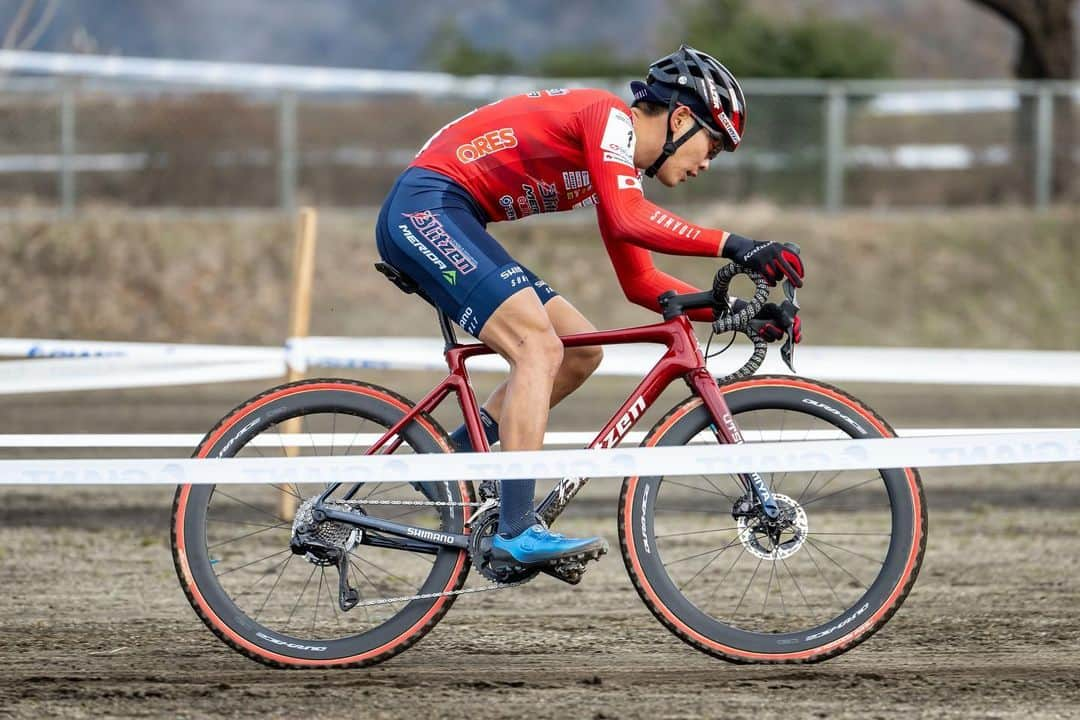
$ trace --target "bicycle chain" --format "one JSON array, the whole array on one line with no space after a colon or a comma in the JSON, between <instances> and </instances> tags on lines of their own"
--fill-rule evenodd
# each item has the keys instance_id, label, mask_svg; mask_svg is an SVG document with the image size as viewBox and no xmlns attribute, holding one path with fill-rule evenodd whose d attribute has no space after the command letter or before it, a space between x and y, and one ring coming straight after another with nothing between
<instances>
[{"instance_id":1,"label":"bicycle chain","mask_svg":"<svg viewBox=\"0 0 1080 720\"><path fill-rule=\"evenodd\" d=\"M404 505L427 506L473 507L479 507L484 503L478 502L429 501L378 500L350 500L344 502L353 503L360 505Z\"/></svg>"},{"instance_id":2,"label":"bicycle chain","mask_svg":"<svg viewBox=\"0 0 1080 720\"><path fill-rule=\"evenodd\" d=\"M405 596L401 597L362 601L358 603L355 607L368 607L420 599L428 599L505 589L524 585L527 581L512 583L489 583L487 587L469 588L439 593L431 593L413 596Z\"/></svg>"},{"instance_id":3,"label":"bicycle chain","mask_svg":"<svg viewBox=\"0 0 1080 720\"><path fill-rule=\"evenodd\" d=\"M489 582L486 587L470 588L436 593L361 601L355 607L369 607L423 599L437 598L506 589L524 585L527 581L512 583L505 583ZM480 507L485 503L479 502L425 501L376 500L364 500L362 501L353 501L359 504L384 505L452 506L457 507Z\"/></svg>"}]
</instances>

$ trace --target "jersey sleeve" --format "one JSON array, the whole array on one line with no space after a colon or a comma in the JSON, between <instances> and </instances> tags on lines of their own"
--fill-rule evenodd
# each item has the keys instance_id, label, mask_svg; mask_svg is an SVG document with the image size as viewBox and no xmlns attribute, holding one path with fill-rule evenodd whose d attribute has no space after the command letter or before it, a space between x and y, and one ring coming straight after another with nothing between
<instances>
[{"instance_id":1,"label":"jersey sleeve","mask_svg":"<svg viewBox=\"0 0 1080 720\"><path fill-rule=\"evenodd\" d=\"M651 250L667 254L718 257L727 232L693 224L645 199L640 179L633 162L636 139L632 122L623 105L613 98L612 102L597 102L581 110L580 118L586 163L597 195L597 211L605 237L630 243Z\"/></svg>"},{"instance_id":2,"label":"jersey sleeve","mask_svg":"<svg viewBox=\"0 0 1080 720\"><path fill-rule=\"evenodd\" d=\"M635 303L659 312L658 295L670 289L680 294L698 292L697 288L657 269L652 262L649 250L667 254L709 257L718 257L728 233L692 224L644 198L640 177L633 163L635 140L633 125L624 107L614 101L596 103L583 109L580 116L586 162L597 196L597 215L600 231L620 284L628 299ZM700 309L688 313L692 320L712 321L712 310Z\"/></svg>"},{"instance_id":3,"label":"jersey sleeve","mask_svg":"<svg viewBox=\"0 0 1080 720\"><path fill-rule=\"evenodd\" d=\"M661 312L658 300L659 295L669 290L673 290L678 294L701 292L697 288L656 268L648 251L643 248L616 240L611 240L605 235L604 242L618 280L627 298L632 302L657 312ZM700 308L688 311L687 315L693 321L710 322L714 319L712 309Z\"/></svg>"}]
</instances>

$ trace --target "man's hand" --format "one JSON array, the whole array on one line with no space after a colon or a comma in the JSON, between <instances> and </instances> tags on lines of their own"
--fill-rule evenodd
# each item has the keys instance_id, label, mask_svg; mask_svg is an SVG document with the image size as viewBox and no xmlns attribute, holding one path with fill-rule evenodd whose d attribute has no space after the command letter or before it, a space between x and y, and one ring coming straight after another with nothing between
<instances>
[{"instance_id":1,"label":"man's hand","mask_svg":"<svg viewBox=\"0 0 1080 720\"><path fill-rule=\"evenodd\" d=\"M771 303L765 304L754 319L750 323L751 331L769 342L781 340L787 332L796 344L801 342L801 320L798 316L799 308L789 301L785 300L781 304Z\"/></svg>"},{"instance_id":2,"label":"man's hand","mask_svg":"<svg viewBox=\"0 0 1080 720\"><path fill-rule=\"evenodd\" d=\"M735 234L729 234L724 244L722 256L761 274L773 285L783 278L787 278L796 287L803 287L804 267L798 254L787 246L774 242L760 242Z\"/></svg>"},{"instance_id":3,"label":"man's hand","mask_svg":"<svg viewBox=\"0 0 1080 720\"><path fill-rule=\"evenodd\" d=\"M782 339L789 331L795 344L801 342L801 320L798 316L799 308L792 302L786 300L779 304L773 303L766 303L754 318L749 322L751 332L770 342ZM730 313L735 314L743 310L747 306L748 302L740 298L733 298Z\"/></svg>"}]
</instances>

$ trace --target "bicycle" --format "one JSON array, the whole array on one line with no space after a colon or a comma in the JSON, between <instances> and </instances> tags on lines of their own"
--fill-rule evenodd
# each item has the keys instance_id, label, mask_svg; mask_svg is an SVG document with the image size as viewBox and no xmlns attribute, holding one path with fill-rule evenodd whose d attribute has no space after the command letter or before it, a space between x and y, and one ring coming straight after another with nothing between
<instances>
[{"instance_id":1,"label":"bicycle","mask_svg":"<svg viewBox=\"0 0 1080 720\"><path fill-rule=\"evenodd\" d=\"M296 481L259 486L178 486L172 512L172 546L178 578L195 612L223 642L258 662L277 667L358 667L383 662L411 646L435 627L461 594L521 586L540 571L495 566L485 554L499 519L496 483L485 481L476 495L472 482L332 483L313 487ZM659 621L684 642L715 657L738 663L816 662L839 655L870 637L895 614L915 583L925 549L927 516L918 470L895 468L850 473L802 473L624 478L618 502L618 537L624 564L637 593ZM565 347L643 342L666 345L665 353L587 447L614 448L670 383L682 378L692 391L648 431L643 446L680 446L696 441L729 443L816 438L895 437L893 429L869 407L834 386L794 376L753 376L768 350L750 325L770 292L764 278L730 264L718 270L711 292L661 296L662 323L566 336ZM457 396L474 448L489 451L464 361L494 351L479 343L459 344L449 316L438 312L449 374L417 404L377 384L337 379L304 380L270 389L233 409L201 440L194 457L230 457L271 447L286 455L297 452L362 453L452 453L450 437L430 414L451 392ZM718 381L712 375L685 311L712 307L720 315L713 332L745 332L754 343L753 355L741 369ZM566 477L538 505L538 517L551 525L588 480ZM740 272L754 280L755 294L739 312L727 309L729 283ZM582 579L583 563L571 561L544 571L572 584ZM292 521L275 513L279 493L294 494L298 507ZM387 266L378 268L406 292L418 292L416 284ZM278 425L299 417L304 433L283 436ZM469 569L476 569L490 583L465 589ZM791 366L790 336L782 352Z\"/></svg>"}]
</instances>

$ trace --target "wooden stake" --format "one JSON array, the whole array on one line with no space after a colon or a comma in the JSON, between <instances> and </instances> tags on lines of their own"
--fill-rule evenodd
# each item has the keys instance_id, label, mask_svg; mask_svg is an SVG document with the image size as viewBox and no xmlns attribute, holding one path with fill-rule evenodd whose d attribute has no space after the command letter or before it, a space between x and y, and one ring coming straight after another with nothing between
<instances>
[{"instance_id":1,"label":"wooden stake","mask_svg":"<svg viewBox=\"0 0 1080 720\"><path fill-rule=\"evenodd\" d=\"M305 337L309 334L310 322L311 295L315 262L315 250L317 226L317 214L315 208L303 207L299 213L293 263L293 274L289 334L290 338ZM282 489L279 499L279 516L286 520L292 520L297 508L298 498ZM295 434L301 431L301 418L292 418L282 423L281 431L286 434ZM302 379L303 373L290 366L287 371L286 382L292 382ZM293 444L285 448L286 457L296 457L299 453L299 448Z\"/></svg>"}]
</instances>

